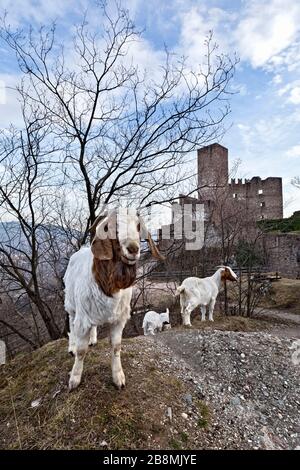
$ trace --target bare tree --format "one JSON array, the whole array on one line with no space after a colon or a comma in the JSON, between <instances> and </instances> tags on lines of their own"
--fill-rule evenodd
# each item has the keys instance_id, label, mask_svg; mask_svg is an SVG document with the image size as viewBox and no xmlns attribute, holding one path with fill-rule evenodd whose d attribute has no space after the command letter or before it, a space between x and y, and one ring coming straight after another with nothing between
<instances>
[{"instance_id":1,"label":"bare tree","mask_svg":"<svg viewBox=\"0 0 300 470\"><path fill-rule=\"evenodd\" d=\"M161 194L184 178L179 168L188 160L188 153L197 147L213 141L224 132L223 121L230 111L227 99L229 92L229 83L233 75L236 61L218 53L211 34L206 41L206 56L198 58L203 64L192 71L185 58L177 57L166 51L165 60L154 77L145 74L131 59L131 47L133 42L139 40L140 35L124 9L116 4L116 13L110 14L104 3L97 12L101 21L101 29L95 31L90 26L86 16L78 26L71 45L67 50L57 41L54 23L50 28L42 28L36 36L31 28L28 33L21 31L12 31L4 18L0 35L16 54L20 69L27 79L26 100L37 103L45 109L53 126L53 133L64 150L60 155L64 171L76 196L85 200L88 214L81 242L86 242L89 226L104 203L114 203L123 198L141 205L148 203L160 192L159 201L165 197Z\"/></svg>"},{"instance_id":2,"label":"bare tree","mask_svg":"<svg viewBox=\"0 0 300 470\"><path fill-rule=\"evenodd\" d=\"M211 33L205 43L206 55L199 58L200 65L191 70L186 58L177 56L166 50L164 62L152 74L140 69L132 57L132 45L142 37L130 19L128 13L117 4L112 15L104 4L97 10L101 26L97 31L88 24L88 14L77 27L73 39L65 38L64 45L58 41L55 23L36 32L30 27L28 31L12 30L4 16L0 30L0 36L15 54L23 78L17 88L23 108L24 127L22 131L12 127L2 132L0 146L0 159L3 170L0 193L1 213L0 268L2 292L8 293L18 312L28 322L33 333L30 340L35 346L44 341L40 336L41 322L52 340L62 334L62 325L57 314L62 304L62 276L64 264L72 253L89 239L89 227L105 204L117 204L125 198L128 204L144 206L173 200L178 191L178 184L184 185L193 175L189 154L197 147L210 143L224 133L224 121L229 112L230 83L237 61L227 56L219 55Z\"/></svg>"},{"instance_id":3,"label":"bare tree","mask_svg":"<svg viewBox=\"0 0 300 470\"><path fill-rule=\"evenodd\" d=\"M41 345L40 330L46 329L49 338L55 339L61 336L61 329L58 317L55 313L57 306L53 294L50 302L49 296L52 282L52 294L57 291L53 274L48 258L53 249L53 240L49 235L53 212L51 206L57 195L57 189L60 185L61 179L49 161L57 150L49 138L50 126L49 122L42 114L40 109L27 108L23 102L23 116L25 124L23 131L19 131L11 127L9 131L4 131L1 136L2 172L0 182L1 229L0 246L0 268L1 294L10 297L18 312L25 322L30 323L34 334L34 344ZM18 334L22 337L22 324Z\"/></svg>"}]
</instances>

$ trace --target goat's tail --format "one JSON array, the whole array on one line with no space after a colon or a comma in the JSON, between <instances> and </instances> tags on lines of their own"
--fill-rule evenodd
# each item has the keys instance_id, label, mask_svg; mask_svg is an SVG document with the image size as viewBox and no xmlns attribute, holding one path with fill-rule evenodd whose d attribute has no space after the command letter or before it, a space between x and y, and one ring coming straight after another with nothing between
<instances>
[{"instance_id":1,"label":"goat's tail","mask_svg":"<svg viewBox=\"0 0 300 470\"><path fill-rule=\"evenodd\" d=\"M176 296L180 295L183 291L184 293L185 288L184 286L180 286L178 287L177 287L176 291L177 291L175 295Z\"/></svg>"},{"instance_id":2,"label":"goat's tail","mask_svg":"<svg viewBox=\"0 0 300 470\"><path fill-rule=\"evenodd\" d=\"M170 309L166 308L166 312L165 313L169 315L169 310Z\"/></svg>"}]
</instances>

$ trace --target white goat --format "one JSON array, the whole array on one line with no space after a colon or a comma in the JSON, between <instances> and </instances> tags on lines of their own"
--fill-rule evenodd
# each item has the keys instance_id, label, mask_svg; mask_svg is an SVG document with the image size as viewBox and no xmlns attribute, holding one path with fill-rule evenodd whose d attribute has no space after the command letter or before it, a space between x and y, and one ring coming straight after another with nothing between
<instances>
[{"instance_id":1,"label":"white goat","mask_svg":"<svg viewBox=\"0 0 300 470\"><path fill-rule=\"evenodd\" d=\"M230 267L220 267L211 277L202 278L192 277L188 278L183 281L182 285L177 288L177 291L180 295L181 312L183 325L187 326L191 326L190 316L192 311L198 306L200 305L201 313L201 320L205 322L206 308L208 305L209 313L209 320L213 322L213 312L217 296L222 286L222 282L227 280L236 281L237 277Z\"/></svg>"},{"instance_id":2,"label":"white goat","mask_svg":"<svg viewBox=\"0 0 300 470\"><path fill-rule=\"evenodd\" d=\"M161 257L149 233L135 210L123 211L112 211L109 215L98 217L91 230L95 230L95 236L90 247L81 248L78 252L71 256L64 278L65 288L65 308L69 315L70 324L69 343L69 352L75 354L75 361L70 375L69 388L71 390L77 387L81 381L83 362L89 344L93 344L97 341L96 330L97 326L106 323L110 324L110 336L112 356L112 376L114 384L119 388L125 386L125 378L120 359L121 343L123 329L130 315L130 304L132 293L132 286L136 277L136 263L140 256L140 238L146 238L152 253L157 258Z\"/></svg>"},{"instance_id":3,"label":"white goat","mask_svg":"<svg viewBox=\"0 0 300 470\"><path fill-rule=\"evenodd\" d=\"M144 333L145 336L150 335L154 335L156 331L162 332L164 325L168 325L170 324L169 319L169 310L167 307L166 312L160 313L160 314L154 311L149 311L145 314L142 327L143 327Z\"/></svg>"}]
</instances>

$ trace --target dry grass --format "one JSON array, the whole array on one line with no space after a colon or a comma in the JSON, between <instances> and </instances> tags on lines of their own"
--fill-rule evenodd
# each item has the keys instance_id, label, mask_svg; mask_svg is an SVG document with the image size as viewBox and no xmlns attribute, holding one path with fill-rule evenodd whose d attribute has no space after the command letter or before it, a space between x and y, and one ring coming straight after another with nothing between
<instances>
[{"instance_id":1,"label":"dry grass","mask_svg":"<svg viewBox=\"0 0 300 470\"><path fill-rule=\"evenodd\" d=\"M271 283L271 288L269 293L259 299L258 309L276 309L295 314L300 314L300 280L283 278ZM238 287L234 284L229 283L228 286L228 298L230 303L238 303ZM242 280L242 290L246 292L246 288L247 281L245 276Z\"/></svg>"},{"instance_id":2,"label":"dry grass","mask_svg":"<svg viewBox=\"0 0 300 470\"><path fill-rule=\"evenodd\" d=\"M263 300L262 305L266 308L283 310L292 313L296 314L300 314L300 280L282 278L281 280L272 283L272 288L269 296Z\"/></svg>"},{"instance_id":3,"label":"dry grass","mask_svg":"<svg viewBox=\"0 0 300 470\"><path fill-rule=\"evenodd\" d=\"M82 385L70 394L67 389L68 373L71 368L73 360L66 352L66 340L60 340L50 343L31 354L18 356L8 364L1 368L0 385L0 449L99 449L102 441L106 441L110 449L172 448L172 436L168 425L164 423L166 409L172 403L173 414L180 417L184 409L182 394L190 390L175 377L168 375L155 365L155 355L149 358L149 352L141 351L139 340L126 339L124 343L123 364L127 379L127 387L121 391L116 390L111 381L111 377L108 341L103 339L86 357ZM39 406L32 408L31 403L35 400L40 400Z\"/></svg>"},{"instance_id":4,"label":"dry grass","mask_svg":"<svg viewBox=\"0 0 300 470\"><path fill-rule=\"evenodd\" d=\"M250 318L238 316L225 316L221 314L217 313L214 314L214 322L210 322L208 321L202 322L199 313L195 314L195 313L191 316L193 317L192 322L193 327L200 330L213 329L224 331L233 331L252 332L266 330L270 329L270 320L264 320L256 318Z\"/></svg>"}]
</instances>

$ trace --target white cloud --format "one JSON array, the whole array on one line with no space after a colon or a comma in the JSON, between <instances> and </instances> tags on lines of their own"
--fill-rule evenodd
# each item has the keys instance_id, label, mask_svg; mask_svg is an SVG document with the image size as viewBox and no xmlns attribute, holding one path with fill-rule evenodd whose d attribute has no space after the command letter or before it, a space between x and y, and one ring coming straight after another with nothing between
<instances>
[{"instance_id":1,"label":"white cloud","mask_svg":"<svg viewBox=\"0 0 300 470\"><path fill-rule=\"evenodd\" d=\"M289 92L292 86L292 83L290 83L288 84L283 87L279 89L278 89L277 93L280 97L284 95L288 92Z\"/></svg>"},{"instance_id":2,"label":"white cloud","mask_svg":"<svg viewBox=\"0 0 300 470\"><path fill-rule=\"evenodd\" d=\"M280 74L276 74L273 78L272 81L273 83L277 85L277 84L281 84L282 82L282 76Z\"/></svg>"},{"instance_id":3,"label":"white cloud","mask_svg":"<svg viewBox=\"0 0 300 470\"><path fill-rule=\"evenodd\" d=\"M300 80L296 80L289 83L277 91L278 96L282 97L282 96L286 95L287 97L286 101L289 103L296 104L294 105L300 104Z\"/></svg>"},{"instance_id":4,"label":"white cloud","mask_svg":"<svg viewBox=\"0 0 300 470\"><path fill-rule=\"evenodd\" d=\"M152 47L151 43L144 38L141 38L131 43L128 49L128 53L125 57L125 62L131 62L138 66L139 70L146 70L149 78L153 79L157 76L161 76L162 72L160 65L164 63L165 57L165 53L160 50L156 50Z\"/></svg>"},{"instance_id":5,"label":"white cloud","mask_svg":"<svg viewBox=\"0 0 300 470\"><path fill-rule=\"evenodd\" d=\"M2 80L0 80L0 105L2 105L6 103L6 95L5 82Z\"/></svg>"},{"instance_id":6,"label":"white cloud","mask_svg":"<svg viewBox=\"0 0 300 470\"><path fill-rule=\"evenodd\" d=\"M295 104L300 104L300 87L296 87L291 90L290 95L288 99L289 102Z\"/></svg>"},{"instance_id":7,"label":"white cloud","mask_svg":"<svg viewBox=\"0 0 300 470\"><path fill-rule=\"evenodd\" d=\"M276 71L281 73L286 71L293 73L298 72L300 67L300 40L297 39L288 47L278 55L275 55L271 58L265 68L271 72Z\"/></svg>"},{"instance_id":8,"label":"white cloud","mask_svg":"<svg viewBox=\"0 0 300 470\"><path fill-rule=\"evenodd\" d=\"M254 68L263 66L269 62L274 56L278 56L280 53L293 44L297 37L300 26L300 2L297 0L249 0L246 5L243 15L234 34L236 42L239 48L239 52L242 59L249 60ZM280 56L276 58L277 62L281 62Z\"/></svg>"},{"instance_id":9,"label":"white cloud","mask_svg":"<svg viewBox=\"0 0 300 470\"><path fill-rule=\"evenodd\" d=\"M0 127L1 129L6 128L12 123L13 123L17 126L21 124L22 120L20 109L20 104L18 100L18 95L14 88L16 86L20 79L19 75L0 74ZM2 96L3 100L1 100Z\"/></svg>"},{"instance_id":10,"label":"white cloud","mask_svg":"<svg viewBox=\"0 0 300 470\"><path fill-rule=\"evenodd\" d=\"M86 8L88 4L88 0L63 0L65 1L57 0L12 0L1 0L1 7L2 11L6 11L8 15L8 22L14 26L21 24L24 20L27 21L47 24L51 20L65 16L66 12L75 13L83 12Z\"/></svg>"},{"instance_id":11,"label":"white cloud","mask_svg":"<svg viewBox=\"0 0 300 470\"><path fill-rule=\"evenodd\" d=\"M286 152L286 156L291 159L298 158L300 159L300 145L294 145L293 147L289 148Z\"/></svg>"},{"instance_id":12,"label":"white cloud","mask_svg":"<svg viewBox=\"0 0 300 470\"><path fill-rule=\"evenodd\" d=\"M230 13L220 8L207 8L204 3L199 2L191 6L186 5L186 8L178 13L178 17L180 24L180 35L177 49L181 53L189 57L191 64L195 65L201 63L206 53L204 42L210 31L213 31L213 39L220 47L219 53L228 53L232 48L231 35L227 32L231 30L231 26L236 17L236 13Z\"/></svg>"},{"instance_id":13,"label":"white cloud","mask_svg":"<svg viewBox=\"0 0 300 470\"><path fill-rule=\"evenodd\" d=\"M248 93L248 86L247 88L246 84L241 83L238 83L233 85L232 90L234 93L238 93L241 96L246 96Z\"/></svg>"}]
</instances>

